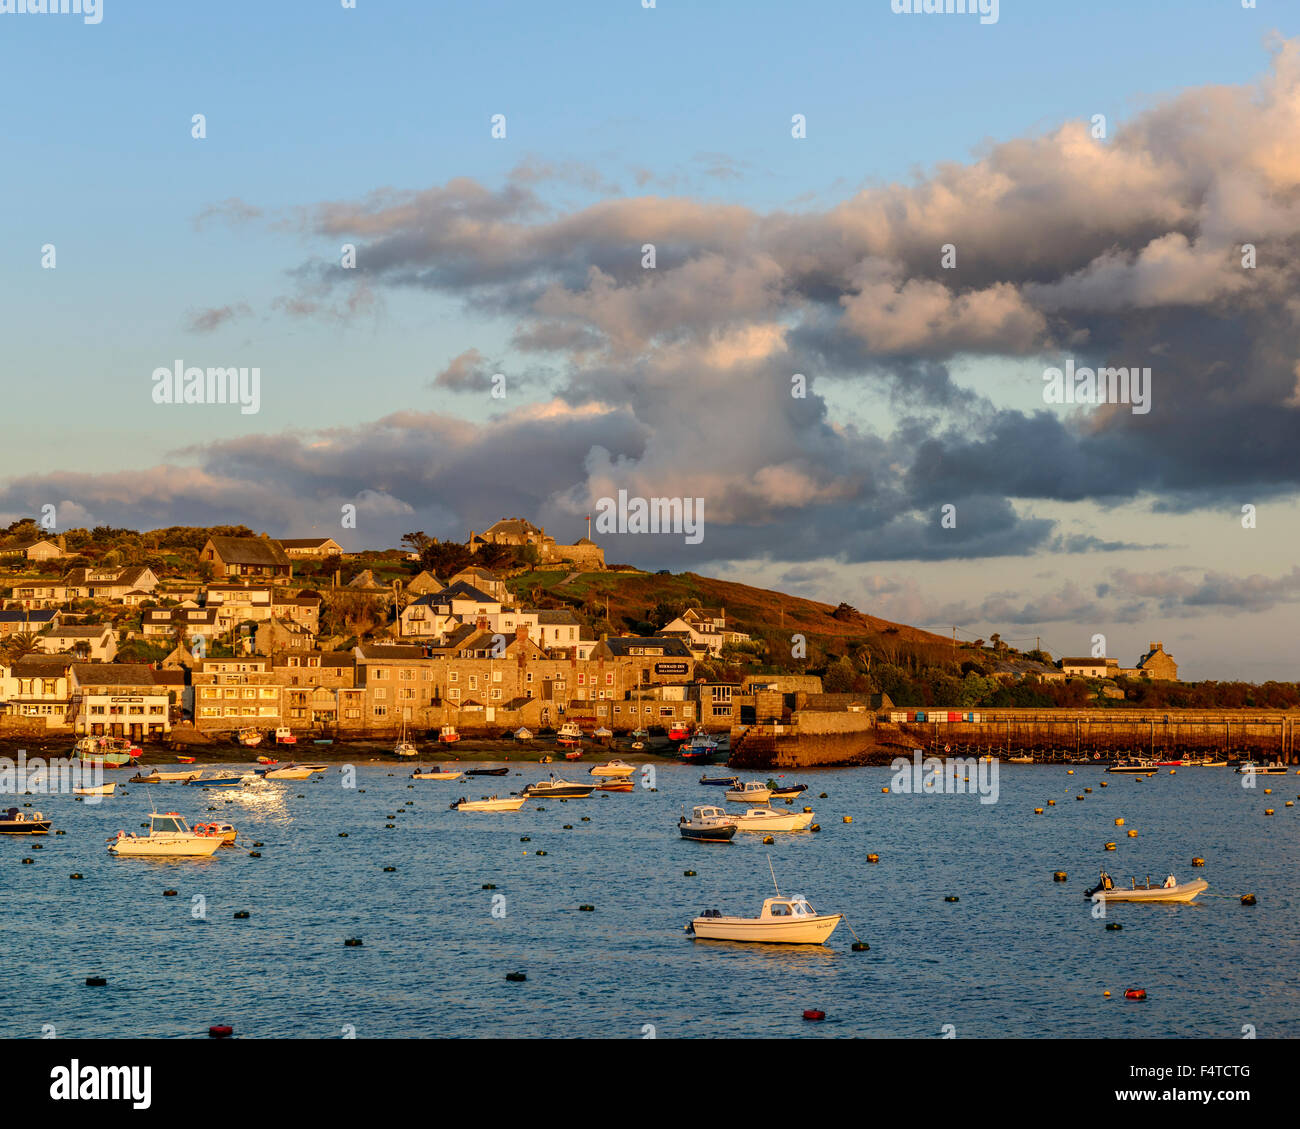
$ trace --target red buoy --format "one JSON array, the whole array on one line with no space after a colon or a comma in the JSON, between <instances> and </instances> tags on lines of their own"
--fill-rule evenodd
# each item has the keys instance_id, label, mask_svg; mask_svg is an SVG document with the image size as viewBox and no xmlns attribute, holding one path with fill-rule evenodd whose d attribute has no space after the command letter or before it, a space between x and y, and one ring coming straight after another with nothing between
<instances>
[{"instance_id":1,"label":"red buoy","mask_svg":"<svg viewBox=\"0 0 1300 1129\"><path fill-rule=\"evenodd\" d=\"M1127 989L1124 994L1126 999L1139 1000L1146 1000L1146 993L1145 989Z\"/></svg>"},{"instance_id":2,"label":"red buoy","mask_svg":"<svg viewBox=\"0 0 1300 1129\"><path fill-rule=\"evenodd\" d=\"M825 1019L825 1014L822 1010L808 1009L803 1011L803 1018L806 1020L819 1021Z\"/></svg>"},{"instance_id":3,"label":"red buoy","mask_svg":"<svg viewBox=\"0 0 1300 1129\"><path fill-rule=\"evenodd\" d=\"M209 1028L209 1036L215 1038L227 1038L233 1034L233 1028L228 1025L214 1025Z\"/></svg>"}]
</instances>

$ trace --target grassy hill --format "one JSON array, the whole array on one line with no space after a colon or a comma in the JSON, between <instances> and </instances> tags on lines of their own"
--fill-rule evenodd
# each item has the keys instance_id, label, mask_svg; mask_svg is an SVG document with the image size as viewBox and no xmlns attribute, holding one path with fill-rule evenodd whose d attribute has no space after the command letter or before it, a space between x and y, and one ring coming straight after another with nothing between
<instances>
[{"instance_id":1,"label":"grassy hill","mask_svg":"<svg viewBox=\"0 0 1300 1129\"><path fill-rule=\"evenodd\" d=\"M952 642L944 636L853 610L739 583L687 573L668 575L644 572L572 572L565 570L531 571L510 579L507 586L525 602L569 606L593 622L604 621L615 632L627 630L647 634L655 623L657 609L685 607L725 608L727 625L768 643L773 655L789 652L791 636L803 635L808 642L810 660L816 652L835 657L867 645L875 655L890 661L907 656L952 660Z\"/></svg>"}]
</instances>

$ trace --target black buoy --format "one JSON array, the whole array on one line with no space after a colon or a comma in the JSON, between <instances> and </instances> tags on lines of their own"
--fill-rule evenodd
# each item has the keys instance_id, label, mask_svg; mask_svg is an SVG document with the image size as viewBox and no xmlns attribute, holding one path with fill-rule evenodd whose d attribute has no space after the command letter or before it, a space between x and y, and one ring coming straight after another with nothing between
<instances>
[{"instance_id":1,"label":"black buoy","mask_svg":"<svg viewBox=\"0 0 1300 1129\"><path fill-rule=\"evenodd\" d=\"M862 942L853 942L851 946L852 951L859 952L864 952L869 950L869 944Z\"/></svg>"},{"instance_id":2,"label":"black buoy","mask_svg":"<svg viewBox=\"0 0 1300 1129\"><path fill-rule=\"evenodd\" d=\"M484 890L494 890L497 888L495 884L485 883L480 887Z\"/></svg>"},{"instance_id":3,"label":"black buoy","mask_svg":"<svg viewBox=\"0 0 1300 1129\"><path fill-rule=\"evenodd\" d=\"M587 904L583 904L578 907L580 911L589 912L593 912L595 908L593 905Z\"/></svg>"},{"instance_id":4,"label":"black buoy","mask_svg":"<svg viewBox=\"0 0 1300 1129\"><path fill-rule=\"evenodd\" d=\"M691 877L696 876L696 872L693 870L684 870L684 876Z\"/></svg>"},{"instance_id":5,"label":"black buoy","mask_svg":"<svg viewBox=\"0 0 1300 1129\"><path fill-rule=\"evenodd\" d=\"M950 903L954 903L959 901L959 896L945 896L945 901Z\"/></svg>"},{"instance_id":6,"label":"black buoy","mask_svg":"<svg viewBox=\"0 0 1300 1129\"><path fill-rule=\"evenodd\" d=\"M506 980L512 982L523 982L527 979L526 974L519 972L511 972L506 974Z\"/></svg>"},{"instance_id":7,"label":"black buoy","mask_svg":"<svg viewBox=\"0 0 1300 1129\"><path fill-rule=\"evenodd\" d=\"M248 857L253 858L258 858L262 857L260 853L261 852L253 851L248 852Z\"/></svg>"},{"instance_id":8,"label":"black buoy","mask_svg":"<svg viewBox=\"0 0 1300 1129\"><path fill-rule=\"evenodd\" d=\"M92 976L85 979L86 986L99 987L106 986L107 980L102 977Z\"/></svg>"},{"instance_id":9,"label":"black buoy","mask_svg":"<svg viewBox=\"0 0 1300 1129\"><path fill-rule=\"evenodd\" d=\"M178 896L178 891L174 889L165 889L163 892L163 896L166 897Z\"/></svg>"},{"instance_id":10,"label":"black buoy","mask_svg":"<svg viewBox=\"0 0 1300 1129\"><path fill-rule=\"evenodd\" d=\"M361 938L349 938L344 941L345 947L362 947L363 942Z\"/></svg>"},{"instance_id":11,"label":"black buoy","mask_svg":"<svg viewBox=\"0 0 1300 1129\"><path fill-rule=\"evenodd\" d=\"M382 871L386 873L395 872L396 868L393 866L385 866Z\"/></svg>"},{"instance_id":12,"label":"black buoy","mask_svg":"<svg viewBox=\"0 0 1300 1129\"><path fill-rule=\"evenodd\" d=\"M233 915L234 919L248 919L250 915L249 911L235 911Z\"/></svg>"},{"instance_id":13,"label":"black buoy","mask_svg":"<svg viewBox=\"0 0 1300 1129\"><path fill-rule=\"evenodd\" d=\"M1117 931L1122 929L1122 924L1117 922L1108 922L1105 927L1108 930Z\"/></svg>"},{"instance_id":14,"label":"black buoy","mask_svg":"<svg viewBox=\"0 0 1300 1129\"><path fill-rule=\"evenodd\" d=\"M1240 901L1243 906L1253 906L1257 904L1255 895L1251 894L1246 894L1241 897Z\"/></svg>"}]
</instances>

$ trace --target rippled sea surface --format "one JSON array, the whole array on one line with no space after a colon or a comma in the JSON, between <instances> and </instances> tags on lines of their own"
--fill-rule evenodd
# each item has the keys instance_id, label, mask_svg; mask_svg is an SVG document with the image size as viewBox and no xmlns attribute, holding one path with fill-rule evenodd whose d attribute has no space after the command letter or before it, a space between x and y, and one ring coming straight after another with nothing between
<instances>
[{"instance_id":1,"label":"rippled sea surface","mask_svg":"<svg viewBox=\"0 0 1300 1129\"><path fill-rule=\"evenodd\" d=\"M447 807L457 796L516 790L548 769L515 763L509 777L450 782L408 780L409 766L361 764L349 789L338 766L313 781L279 783L271 800L245 801L179 784L150 787L157 807L197 820L224 819L239 828L239 845L205 860L111 859L104 840L118 829L137 830L150 809L145 786L119 783L118 794L96 805L65 796L5 797L3 807L29 800L66 835L0 838L0 1037L39 1036L48 1024L60 1036L201 1037L217 1022L246 1037L588 1036L629 1037L860 1036L936 1037L950 1023L959 1037L1240 1037L1248 1024L1262 1037L1300 1036L1300 993L1295 974L1300 932L1300 805L1300 776L1261 778L1250 791L1231 770L1188 768L1146 779L1061 767L1002 765L997 804L970 795L883 795L889 769L799 771L822 831L779 835L771 847L749 833L724 846L682 841L674 825L685 806L722 802L721 788L699 786L700 768L654 765L656 789L529 803L519 813L461 814ZM803 892L821 912L840 911L871 951L857 954L843 925L825 946L756 946L691 940L682 927L703 908L754 915L772 890L768 859L784 892ZM1207 878L1210 890L1193 906L1110 906L1108 932L1082 896L1104 863L1114 877ZM564 766L567 779L583 779L590 764ZM825 1023L804 1022L805 1007L826 1011ZM1129 987L1146 988L1145 1003L1122 999ZM106 976L108 987L85 987L89 975ZM504 895L504 916L493 916L494 895Z\"/></svg>"}]
</instances>

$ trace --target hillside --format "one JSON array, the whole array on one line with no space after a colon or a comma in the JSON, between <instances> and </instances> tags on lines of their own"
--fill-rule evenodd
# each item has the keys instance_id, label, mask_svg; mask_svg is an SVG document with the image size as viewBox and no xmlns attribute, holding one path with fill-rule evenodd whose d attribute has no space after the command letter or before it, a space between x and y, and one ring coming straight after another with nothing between
<instances>
[{"instance_id":1,"label":"hillside","mask_svg":"<svg viewBox=\"0 0 1300 1129\"><path fill-rule=\"evenodd\" d=\"M507 585L527 603L549 600L583 611L589 618L605 620L616 631L630 630L646 633L659 606L725 608L728 626L772 643L774 649L787 647L791 636L801 634L808 640L810 657L815 648L836 656L866 644L886 657L892 652L934 652L951 659L952 641L941 635L859 612L766 589L691 573L665 575L653 573L534 571L511 578Z\"/></svg>"}]
</instances>

